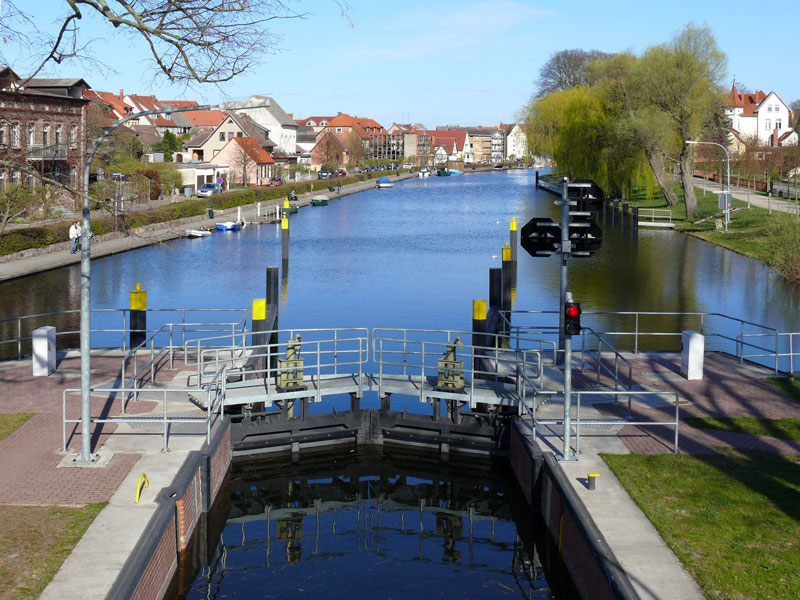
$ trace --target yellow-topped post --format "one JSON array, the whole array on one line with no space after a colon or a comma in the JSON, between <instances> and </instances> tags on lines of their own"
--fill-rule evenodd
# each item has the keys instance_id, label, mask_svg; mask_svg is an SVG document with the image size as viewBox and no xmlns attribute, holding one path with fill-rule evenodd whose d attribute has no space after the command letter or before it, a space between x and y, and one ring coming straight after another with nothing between
<instances>
[{"instance_id":1,"label":"yellow-topped post","mask_svg":"<svg viewBox=\"0 0 800 600\"><path fill-rule=\"evenodd\" d=\"M140 283L137 283L135 290L130 291L130 312L129 343L131 348L138 346L145 341L147 333L146 318L147 310L147 291L143 290Z\"/></svg>"},{"instance_id":2,"label":"yellow-topped post","mask_svg":"<svg viewBox=\"0 0 800 600\"><path fill-rule=\"evenodd\" d=\"M282 252L282 261L287 262L289 259L289 227L288 210L286 210L282 219L281 220L281 230ZM288 199L286 203L288 206Z\"/></svg>"},{"instance_id":3,"label":"yellow-topped post","mask_svg":"<svg viewBox=\"0 0 800 600\"><path fill-rule=\"evenodd\" d=\"M515 216L510 220L510 237L509 241L511 250L511 260L516 262L518 258L517 253L518 245L518 223Z\"/></svg>"},{"instance_id":4,"label":"yellow-topped post","mask_svg":"<svg viewBox=\"0 0 800 600\"><path fill-rule=\"evenodd\" d=\"M252 322L251 330L252 334L251 339L251 343L253 347L259 347L254 350L255 355L266 354L267 350L266 346L268 342L266 332L267 328L266 321L266 304L267 302L265 298L253 299L252 304L251 316ZM257 359L257 368L262 370L264 361L262 357Z\"/></svg>"},{"instance_id":5,"label":"yellow-topped post","mask_svg":"<svg viewBox=\"0 0 800 600\"><path fill-rule=\"evenodd\" d=\"M512 260L512 249L507 242L502 249L502 262L501 287L502 291L501 308L504 311L510 311L512 307L511 301L512 295L512 291L516 286L516 262Z\"/></svg>"},{"instance_id":6,"label":"yellow-topped post","mask_svg":"<svg viewBox=\"0 0 800 600\"><path fill-rule=\"evenodd\" d=\"M473 306L472 331L472 345L480 347L489 345L485 335L487 328L487 301L480 299L473 299ZM480 370L480 360L475 350L473 348L473 368L475 372L474 377L478 379L486 378L478 374Z\"/></svg>"}]
</instances>

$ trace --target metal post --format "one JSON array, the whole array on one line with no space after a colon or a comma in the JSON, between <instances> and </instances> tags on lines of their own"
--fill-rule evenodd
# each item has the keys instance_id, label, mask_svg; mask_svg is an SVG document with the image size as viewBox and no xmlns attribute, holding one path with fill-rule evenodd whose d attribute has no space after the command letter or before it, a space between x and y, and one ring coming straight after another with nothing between
<instances>
[{"instance_id":1,"label":"metal post","mask_svg":"<svg viewBox=\"0 0 800 600\"><path fill-rule=\"evenodd\" d=\"M561 259L560 282L559 327L559 347L565 350L564 321L563 307L566 300L566 294L568 282L568 274L567 257L571 249L569 243L569 217L568 194L568 178L564 177L562 181L561 220L561 246L560 255Z\"/></svg>"},{"instance_id":2,"label":"metal post","mask_svg":"<svg viewBox=\"0 0 800 600\"><path fill-rule=\"evenodd\" d=\"M562 456L558 457L560 461L571 461L577 459L571 453L570 441L571 433L571 374L572 352L572 336L564 335L564 415L563 426L564 427ZM565 302L572 302L572 294L569 292L565 292ZM563 309L564 303L562 303L561 311L563 320Z\"/></svg>"}]
</instances>

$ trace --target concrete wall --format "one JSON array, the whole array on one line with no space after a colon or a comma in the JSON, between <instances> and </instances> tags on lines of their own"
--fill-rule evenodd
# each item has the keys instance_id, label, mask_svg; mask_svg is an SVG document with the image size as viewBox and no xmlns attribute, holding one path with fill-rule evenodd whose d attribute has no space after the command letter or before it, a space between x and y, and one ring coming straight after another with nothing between
<instances>
[{"instance_id":1,"label":"concrete wall","mask_svg":"<svg viewBox=\"0 0 800 600\"><path fill-rule=\"evenodd\" d=\"M216 430L210 443L205 445L201 451L190 453L170 487L161 490L158 500L159 506L142 537L126 562L108 595L109 599L127 599L158 600L187 590L192 581L193 573L199 557L205 548L204 544L191 543L206 513L210 510L226 479L231 460L230 422L227 418Z\"/></svg>"}]
</instances>

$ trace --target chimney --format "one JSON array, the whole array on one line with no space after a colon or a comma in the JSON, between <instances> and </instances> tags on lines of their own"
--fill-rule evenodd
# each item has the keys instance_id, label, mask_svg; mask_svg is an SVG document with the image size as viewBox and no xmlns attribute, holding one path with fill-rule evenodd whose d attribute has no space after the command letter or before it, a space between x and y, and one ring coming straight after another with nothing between
<instances>
[{"instance_id":1,"label":"chimney","mask_svg":"<svg viewBox=\"0 0 800 600\"><path fill-rule=\"evenodd\" d=\"M293 119L293 113L288 113L288 117L291 119Z\"/></svg>"},{"instance_id":2,"label":"chimney","mask_svg":"<svg viewBox=\"0 0 800 600\"><path fill-rule=\"evenodd\" d=\"M120 101L123 101L124 97L124 91L120 89L119 96Z\"/></svg>"},{"instance_id":3,"label":"chimney","mask_svg":"<svg viewBox=\"0 0 800 600\"><path fill-rule=\"evenodd\" d=\"M338 112L337 115L337 117L341 118L342 117L342 113L340 112Z\"/></svg>"}]
</instances>

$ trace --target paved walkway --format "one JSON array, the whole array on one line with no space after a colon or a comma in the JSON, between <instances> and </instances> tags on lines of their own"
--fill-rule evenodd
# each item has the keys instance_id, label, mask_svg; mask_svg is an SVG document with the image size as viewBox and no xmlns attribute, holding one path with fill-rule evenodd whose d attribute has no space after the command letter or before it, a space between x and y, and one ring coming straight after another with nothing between
<instances>
[{"instance_id":1,"label":"paved walkway","mask_svg":"<svg viewBox=\"0 0 800 600\"><path fill-rule=\"evenodd\" d=\"M800 205L792 199L785 200L776 196L769 197L741 187L732 186L731 191L731 196L735 199L761 208L794 214L798 214L800 210ZM702 178L694 177L695 186L713 193L716 195L720 190L720 184L715 182L705 180Z\"/></svg>"}]
</instances>

